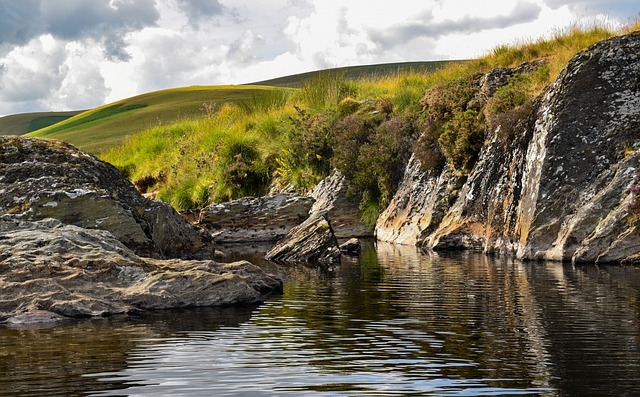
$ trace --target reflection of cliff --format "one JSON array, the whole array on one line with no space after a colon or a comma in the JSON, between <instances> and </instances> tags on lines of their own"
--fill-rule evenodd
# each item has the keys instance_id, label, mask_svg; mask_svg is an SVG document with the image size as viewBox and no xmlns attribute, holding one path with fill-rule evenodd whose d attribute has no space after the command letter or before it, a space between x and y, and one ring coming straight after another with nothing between
<instances>
[{"instance_id":1,"label":"reflection of cliff","mask_svg":"<svg viewBox=\"0 0 640 397\"><path fill-rule=\"evenodd\" d=\"M212 330L224 326L236 326L249 320L254 307L235 308L235 307L151 312L143 316L123 318L99 319L59 324L51 328L40 328L32 327L18 328L0 327L0 394L7 393L11 395L82 395L89 391L125 388L124 381L114 380L107 382L98 381L86 374L119 371L128 366L127 361L131 351L135 350L142 340L157 339L182 331Z\"/></svg>"},{"instance_id":2,"label":"reflection of cliff","mask_svg":"<svg viewBox=\"0 0 640 397\"><path fill-rule=\"evenodd\" d=\"M607 386L611 379L616 379L620 390L627 390L629 395L637 395L640 388L638 383L640 346L638 335L640 327L640 270L630 267L576 267L558 264L528 264L526 270L539 306L539 316L547 335L547 347L553 367L554 380L553 386L561 390L564 395L596 396L608 394Z\"/></svg>"},{"instance_id":3,"label":"reflection of cliff","mask_svg":"<svg viewBox=\"0 0 640 397\"><path fill-rule=\"evenodd\" d=\"M394 299L405 304L408 316L424 319L427 330L442 337L444 353L457 357L468 359L477 364L469 368L469 376L482 377L488 375L485 371L492 370L491 377L534 379L532 385L538 387L549 387L550 374L544 364L549 356L545 346L545 331L538 317L537 303L521 262L503 259L499 261L481 254L459 253L446 256L433 255L428 257L417 252L416 247L401 247L378 243L378 252L381 262L386 265L387 283L403 284Z\"/></svg>"}]
</instances>

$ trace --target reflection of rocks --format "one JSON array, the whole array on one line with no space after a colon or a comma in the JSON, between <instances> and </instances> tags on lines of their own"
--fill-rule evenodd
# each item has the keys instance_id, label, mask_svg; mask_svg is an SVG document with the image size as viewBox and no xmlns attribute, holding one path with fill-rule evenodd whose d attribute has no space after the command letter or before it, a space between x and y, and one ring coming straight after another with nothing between
<instances>
[{"instance_id":1,"label":"reflection of rocks","mask_svg":"<svg viewBox=\"0 0 640 397\"><path fill-rule=\"evenodd\" d=\"M294 228L267 253L266 258L268 260L281 263L314 263L328 265L339 262L341 254L337 240L332 230L328 217L328 211L320 211L313 214L304 222L300 225Z\"/></svg>"},{"instance_id":2,"label":"reflection of rocks","mask_svg":"<svg viewBox=\"0 0 640 397\"><path fill-rule=\"evenodd\" d=\"M131 183L124 178L116 168L69 145L60 142L20 137L0 136L0 213L10 213L29 220L54 218L66 223L89 229L99 229L109 231L114 237L139 255L154 257L210 257L213 251L196 230L177 214L168 204L143 198Z\"/></svg>"},{"instance_id":3,"label":"reflection of rocks","mask_svg":"<svg viewBox=\"0 0 640 397\"><path fill-rule=\"evenodd\" d=\"M11 321L23 321L30 317L41 322L43 310L69 317L106 316L146 309L221 305L260 302L266 294L282 289L281 280L265 273L258 267L246 262L223 264L210 261L161 260L141 258L106 231L85 229L50 219L34 222L20 220L10 216L2 216L0 220L0 259L3 265L0 275L0 317L23 316Z\"/></svg>"},{"instance_id":4,"label":"reflection of rocks","mask_svg":"<svg viewBox=\"0 0 640 397\"><path fill-rule=\"evenodd\" d=\"M235 201L208 206L201 211L198 219L197 225L207 230L217 243L250 242L274 242L285 236L293 227L298 225L307 218L309 210L314 202L312 198L291 194L279 194L272 196L267 196L258 198L246 197Z\"/></svg>"}]
</instances>

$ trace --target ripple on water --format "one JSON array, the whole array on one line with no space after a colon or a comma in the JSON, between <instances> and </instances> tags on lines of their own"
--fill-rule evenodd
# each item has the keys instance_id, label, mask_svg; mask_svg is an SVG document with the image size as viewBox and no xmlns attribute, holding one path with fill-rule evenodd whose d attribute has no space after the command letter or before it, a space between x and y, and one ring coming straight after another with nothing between
<instances>
[{"instance_id":1,"label":"ripple on water","mask_svg":"<svg viewBox=\"0 0 640 397\"><path fill-rule=\"evenodd\" d=\"M360 262L345 263L334 275L320 276L318 272L274 267L286 280L284 294L253 308L199 309L152 313L138 318L86 321L60 328L23 330L3 329L0 385L17 395L169 395L173 396L374 395L494 396L499 395L539 395L548 396L640 394L640 331L638 311L640 277L637 272L613 268L609 271L544 264L526 264L466 254L450 258L422 255L413 250L379 246L377 254L366 251Z\"/></svg>"}]
</instances>

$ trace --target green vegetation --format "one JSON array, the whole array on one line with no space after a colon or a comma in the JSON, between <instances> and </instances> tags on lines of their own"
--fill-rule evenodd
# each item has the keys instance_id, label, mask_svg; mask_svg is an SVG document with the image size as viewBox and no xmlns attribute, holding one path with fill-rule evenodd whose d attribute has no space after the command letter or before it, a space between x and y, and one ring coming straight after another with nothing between
<instances>
[{"instance_id":1,"label":"green vegetation","mask_svg":"<svg viewBox=\"0 0 640 397\"><path fill-rule=\"evenodd\" d=\"M298 84L299 88L264 90L236 101L201 111L203 117L151 128L129 139L125 145L105 153L103 157L125 171L142 191L157 190L158 196L181 210L245 196L265 194L272 183L280 187L290 186L305 192L336 168L346 176L350 185L350 194L360 198L363 217L371 223L392 198L411 152L415 151L425 171L439 172L445 164L463 176L472 169L484 140L485 129L510 117L511 124L528 115L532 99L557 77L561 69L574 54L591 44L614 35L611 31L597 27L589 30L573 29L550 38L512 47L502 46L478 60L452 63L431 72L406 72L389 75L372 75L358 79L346 78L344 72L334 71L317 74ZM544 63L534 65L527 73L517 74L489 100L479 99L479 77L495 67L511 67L543 58Z\"/></svg>"},{"instance_id":2,"label":"green vegetation","mask_svg":"<svg viewBox=\"0 0 640 397\"><path fill-rule=\"evenodd\" d=\"M363 219L372 224L396 191L406 162L413 150L426 171L437 173L446 165L463 178L472 168L484 141L486 129L506 120L513 125L530 114L532 101L555 78L573 55L587 46L617 33L597 27L589 30L573 29L546 39L515 46L501 46L480 59L463 62L453 62L433 71L406 71L394 74L372 74L356 79L349 78L342 70L318 73L295 85L279 81L281 87L247 86L238 87L200 88L207 95L192 100L199 101L198 113L182 114L181 120L149 123L149 128L126 139L121 146L112 147L125 136L111 137L111 149L100 156L118 167L144 192L152 192L178 209L194 208L247 195L263 195L271 187L292 187L301 192L307 191L336 168L348 178L351 194L360 200ZM64 128L76 131L88 147L93 137L82 136L81 128L86 125L107 125L105 121L124 124L132 122L130 116L148 111L155 106L176 114L177 101L159 103L143 96L114 104L85 113L37 134L63 138ZM512 67L540 59L522 74L515 75L488 100L479 94L479 78L493 68ZM178 98L179 89L163 93Z\"/></svg>"},{"instance_id":3,"label":"green vegetation","mask_svg":"<svg viewBox=\"0 0 640 397\"><path fill-rule=\"evenodd\" d=\"M109 149L123 144L128 137L146 129L162 126L192 118L200 118L205 112L204 106L214 106L218 104L239 102L262 96L266 92L276 90L272 87L252 86L197 86L157 91L130 98L83 112L65 121L31 133L29 136L53 138L65 141L93 154L99 154Z\"/></svg>"},{"instance_id":4,"label":"green vegetation","mask_svg":"<svg viewBox=\"0 0 640 397\"><path fill-rule=\"evenodd\" d=\"M0 118L0 135L21 135L47 127L65 120L78 114L82 111L70 111L68 112L42 112L26 113L7 116Z\"/></svg>"}]
</instances>

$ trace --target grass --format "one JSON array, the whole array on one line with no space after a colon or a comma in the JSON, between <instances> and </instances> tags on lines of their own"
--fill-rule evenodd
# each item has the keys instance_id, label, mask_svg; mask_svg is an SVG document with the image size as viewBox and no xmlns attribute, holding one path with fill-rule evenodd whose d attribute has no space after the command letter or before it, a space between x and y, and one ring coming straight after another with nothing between
<instances>
[{"instance_id":1,"label":"grass","mask_svg":"<svg viewBox=\"0 0 640 397\"><path fill-rule=\"evenodd\" d=\"M21 135L44 128L63 121L82 112L83 111L70 111L66 112L42 112L26 113L6 116L0 118L0 135Z\"/></svg>"},{"instance_id":2,"label":"grass","mask_svg":"<svg viewBox=\"0 0 640 397\"><path fill-rule=\"evenodd\" d=\"M128 137L146 129L170 124L179 120L202 117L207 112L206 108L218 104L238 102L262 95L266 92L275 91L274 87L258 86L199 86L171 89L153 92L130 98L83 112L60 123L32 132L29 136L53 138L65 141L93 154L99 154L124 143Z\"/></svg>"}]
</instances>

